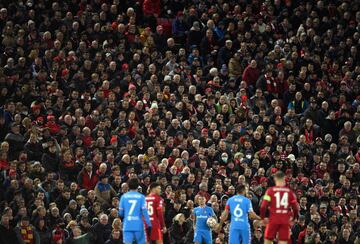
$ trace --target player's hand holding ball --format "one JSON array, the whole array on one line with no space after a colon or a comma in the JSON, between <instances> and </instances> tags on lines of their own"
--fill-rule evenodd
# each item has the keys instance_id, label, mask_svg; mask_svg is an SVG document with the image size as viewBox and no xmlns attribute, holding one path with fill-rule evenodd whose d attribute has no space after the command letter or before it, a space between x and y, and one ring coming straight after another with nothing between
<instances>
[{"instance_id":1,"label":"player's hand holding ball","mask_svg":"<svg viewBox=\"0 0 360 244\"><path fill-rule=\"evenodd\" d=\"M208 226L212 229L214 229L217 225L218 224L216 219L213 217L209 217L211 218L208 218L206 223L207 223Z\"/></svg>"}]
</instances>

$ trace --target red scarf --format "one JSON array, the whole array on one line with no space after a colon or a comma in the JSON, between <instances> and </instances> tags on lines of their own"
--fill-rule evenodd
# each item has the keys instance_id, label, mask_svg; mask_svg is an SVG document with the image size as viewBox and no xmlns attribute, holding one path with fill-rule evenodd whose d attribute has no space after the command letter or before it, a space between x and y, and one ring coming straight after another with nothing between
<instances>
[{"instance_id":1,"label":"red scarf","mask_svg":"<svg viewBox=\"0 0 360 244\"><path fill-rule=\"evenodd\" d=\"M20 231L21 237L24 243L28 244L32 244L34 243L34 239L33 232L32 228L29 225L28 227L20 226Z\"/></svg>"}]
</instances>

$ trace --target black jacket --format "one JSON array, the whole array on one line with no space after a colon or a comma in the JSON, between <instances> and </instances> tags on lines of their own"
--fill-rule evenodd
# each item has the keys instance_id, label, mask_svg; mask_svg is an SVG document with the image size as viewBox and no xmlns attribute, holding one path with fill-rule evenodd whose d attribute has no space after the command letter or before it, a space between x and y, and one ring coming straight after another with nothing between
<instances>
[{"instance_id":1,"label":"black jacket","mask_svg":"<svg viewBox=\"0 0 360 244\"><path fill-rule=\"evenodd\" d=\"M19 240L17 238L16 233L13 228L8 229L4 226L0 224L0 244L10 244L8 243L15 244L20 244Z\"/></svg>"},{"instance_id":2,"label":"black jacket","mask_svg":"<svg viewBox=\"0 0 360 244\"><path fill-rule=\"evenodd\" d=\"M60 159L55 152L54 154L53 154L49 152L43 154L41 160L43 166L47 173L48 172L58 172L59 165L60 163Z\"/></svg>"},{"instance_id":3,"label":"black jacket","mask_svg":"<svg viewBox=\"0 0 360 244\"><path fill-rule=\"evenodd\" d=\"M187 229L186 224L185 222L182 226L178 223L174 223L169 230L170 236L170 242L173 244L186 244L186 239Z\"/></svg>"},{"instance_id":4,"label":"black jacket","mask_svg":"<svg viewBox=\"0 0 360 244\"><path fill-rule=\"evenodd\" d=\"M24 148L28 155L28 158L29 160L40 161L42 157L43 149L41 144L37 142L35 143L27 142L24 146Z\"/></svg>"},{"instance_id":5,"label":"black jacket","mask_svg":"<svg viewBox=\"0 0 360 244\"><path fill-rule=\"evenodd\" d=\"M121 239L121 237L119 240L115 240L111 237L110 239L105 242L105 244L122 244L123 243Z\"/></svg>"},{"instance_id":6,"label":"black jacket","mask_svg":"<svg viewBox=\"0 0 360 244\"><path fill-rule=\"evenodd\" d=\"M110 239L112 227L108 224L106 225L102 225L102 224L98 222L92 227L90 233L91 231L94 236L95 240L93 243L99 244L103 244L108 240Z\"/></svg>"}]
</instances>

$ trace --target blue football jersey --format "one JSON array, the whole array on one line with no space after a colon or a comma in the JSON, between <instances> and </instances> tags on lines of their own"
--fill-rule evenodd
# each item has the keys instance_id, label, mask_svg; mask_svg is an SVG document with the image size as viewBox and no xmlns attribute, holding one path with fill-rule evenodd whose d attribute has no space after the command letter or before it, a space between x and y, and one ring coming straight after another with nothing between
<instances>
[{"instance_id":1,"label":"blue football jersey","mask_svg":"<svg viewBox=\"0 0 360 244\"><path fill-rule=\"evenodd\" d=\"M140 231L144 229L144 219L147 225L151 227L151 224L146 204L145 196L138 192L134 191L131 191L126 193L121 197L119 205L119 216L123 218L123 231Z\"/></svg>"},{"instance_id":2,"label":"blue football jersey","mask_svg":"<svg viewBox=\"0 0 360 244\"><path fill-rule=\"evenodd\" d=\"M196 217L196 230L205 230L209 231L210 229L206 222L208 218L214 216L215 214L212 208L208 206L204 206L206 207L198 207L194 208L194 214Z\"/></svg>"},{"instance_id":3,"label":"blue football jersey","mask_svg":"<svg viewBox=\"0 0 360 244\"><path fill-rule=\"evenodd\" d=\"M249 212L253 211L252 206L251 200L247 198L244 196L240 195L236 195L230 198L229 198L226 204L226 209L228 209L231 215L231 218L230 229L245 229L249 228L249 224L248 215Z\"/></svg>"}]
</instances>

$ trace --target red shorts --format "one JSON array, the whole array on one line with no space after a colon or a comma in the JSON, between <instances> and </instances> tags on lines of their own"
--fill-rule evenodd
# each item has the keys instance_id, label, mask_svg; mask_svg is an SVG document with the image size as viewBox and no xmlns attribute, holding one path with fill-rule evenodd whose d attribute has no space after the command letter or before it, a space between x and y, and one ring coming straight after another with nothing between
<instances>
[{"instance_id":1,"label":"red shorts","mask_svg":"<svg viewBox=\"0 0 360 244\"><path fill-rule=\"evenodd\" d=\"M151 235L149 239L151 240L149 241L163 240L163 234L160 227L158 226L153 226L152 228Z\"/></svg>"},{"instance_id":2,"label":"red shorts","mask_svg":"<svg viewBox=\"0 0 360 244\"><path fill-rule=\"evenodd\" d=\"M277 232L278 234L278 240L283 241L288 241L290 238L290 228L289 224L267 224L265 231L265 236L264 234L265 239L273 241L276 237Z\"/></svg>"}]
</instances>

